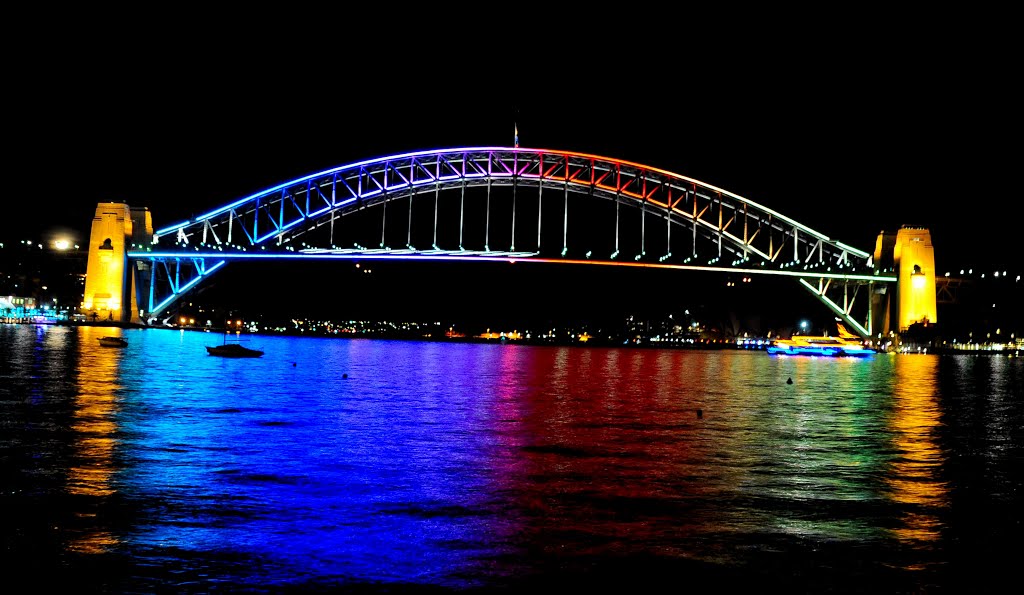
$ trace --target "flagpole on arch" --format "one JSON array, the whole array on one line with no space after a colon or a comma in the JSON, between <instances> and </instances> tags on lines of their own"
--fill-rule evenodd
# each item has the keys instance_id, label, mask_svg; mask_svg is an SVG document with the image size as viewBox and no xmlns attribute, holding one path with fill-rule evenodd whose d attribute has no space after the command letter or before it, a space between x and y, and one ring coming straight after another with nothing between
<instances>
[{"instance_id":1,"label":"flagpole on arch","mask_svg":"<svg viewBox=\"0 0 1024 595\"><path fill-rule=\"evenodd\" d=\"M517 148L519 147L518 124L518 106L513 105L513 115L515 135L514 136L514 147Z\"/></svg>"}]
</instances>

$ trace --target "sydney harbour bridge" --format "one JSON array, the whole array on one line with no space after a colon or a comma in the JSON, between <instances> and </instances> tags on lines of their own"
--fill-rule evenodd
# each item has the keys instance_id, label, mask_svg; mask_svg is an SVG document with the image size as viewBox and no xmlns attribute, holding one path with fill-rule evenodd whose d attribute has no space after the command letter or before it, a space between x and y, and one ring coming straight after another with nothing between
<instances>
[{"instance_id":1,"label":"sydney harbour bridge","mask_svg":"<svg viewBox=\"0 0 1024 595\"><path fill-rule=\"evenodd\" d=\"M292 180L216 207L191 219L153 230L149 211L118 203L99 203L93 225L83 311L109 310L111 318L126 321L153 321L166 317L180 299L233 261L265 259L376 260L461 261L516 261L552 264L655 268L789 277L809 291L850 328L865 338L922 319L934 321L934 264L927 229L880 236L874 253L850 246L757 202L686 176L629 161L573 152L511 147L484 147L421 151L351 163ZM924 299L910 299L910 288L925 280Z\"/></svg>"}]
</instances>

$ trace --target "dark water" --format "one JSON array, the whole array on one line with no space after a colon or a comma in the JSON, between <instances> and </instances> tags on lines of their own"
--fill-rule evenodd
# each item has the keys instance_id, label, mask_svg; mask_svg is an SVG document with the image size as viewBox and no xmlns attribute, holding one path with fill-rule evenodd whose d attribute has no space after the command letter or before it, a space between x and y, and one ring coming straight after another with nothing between
<instances>
[{"instance_id":1,"label":"dark water","mask_svg":"<svg viewBox=\"0 0 1024 595\"><path fill-rule=\"evenodd\" d=\"M252 336L249 345L266 348L261 359L221 359L204 353L220 336L194 332L0 325L0 489L5 592L196 593L219 592L513 592L557 589L572 592L701 592L751 588L804 592L993 592L1020 570L1024 462L1024 359L992 356L879 355L869 360L776 357L757 352L538 347ZM98 347L97 336L122 333L131 343L124 349Z\"/></svg>"}]
</instances>

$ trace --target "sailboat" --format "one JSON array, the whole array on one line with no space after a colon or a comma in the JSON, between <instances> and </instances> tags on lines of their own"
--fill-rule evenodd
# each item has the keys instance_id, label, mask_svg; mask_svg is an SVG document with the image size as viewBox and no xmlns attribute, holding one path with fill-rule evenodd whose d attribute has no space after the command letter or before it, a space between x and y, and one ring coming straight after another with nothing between
<instances>
[{"instance_id":1,"label":"sailboat","mask_svg":"<svg viewBox=\"0 0 1024 595\"><path fill-rule=\"evenodd\" d=\"M243 358L260 357L264 355L264 350L249 348L244 346L239 342L228 342L229 331L225 328L223 344L205 347L209 355L222 357ZM241 325L240 319L236 324Z\"/></svg>"},{"instance_id":2,"label":"sailboat","mask_svg":"<svg viewBox=\"0 0 1024 595\"><path fill-rule=\"evenodd\" d=\"M776 339L766 349L769 354L778 355L846 356L861 357L873 355L875 350L865 345L861 338L847 330L843 324L837 321L838 336L825 336L795 335L788 339Z\"/></svg>"}]
</instances>

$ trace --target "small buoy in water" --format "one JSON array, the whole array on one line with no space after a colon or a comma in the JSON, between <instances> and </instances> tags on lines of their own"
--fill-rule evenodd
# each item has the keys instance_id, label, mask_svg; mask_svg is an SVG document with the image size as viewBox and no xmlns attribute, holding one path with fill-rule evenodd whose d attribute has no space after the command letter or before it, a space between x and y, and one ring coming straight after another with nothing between
<instances>
[{"instance_id":1,"label":"small buoy in water","mask_svg":"<svg viewBox=\"0 0 1024 595\"><path fill-rule=\"evenodd\" d=\"M348 377L347 373L343 373L342 377L343 379L347 379Z\"/></svg>"},{"instance_id":2,"label":"small buoy in water","mask_svg":"<svg viewBox=\"0 0 1024 595\"><path fill-rule=\"evenodd\" d=\"M703 410L698 408L696 411L697 412L697 416L698 418L702 418L703 416Z\"/></svg>"},{"instance_id":3,"label":"small buoy in water","mask_svg":"<svg viewBox=\"0 0 1024 595\"><path fill-rule=\"evenodd\" d=\"M787 379L787 384L793 384L793 381L791 377Z\"/></svg>"},{"instance_id":4,"label":"small buoy in water","mask_svg":"<svg viewBox=\"0 0 1024 595\"><path fill-rule=\"evenodd\" d=\"M297 364L298 363L294 362L292 363L293 367L297 366Z\"/></svg>"}]
</instances>

